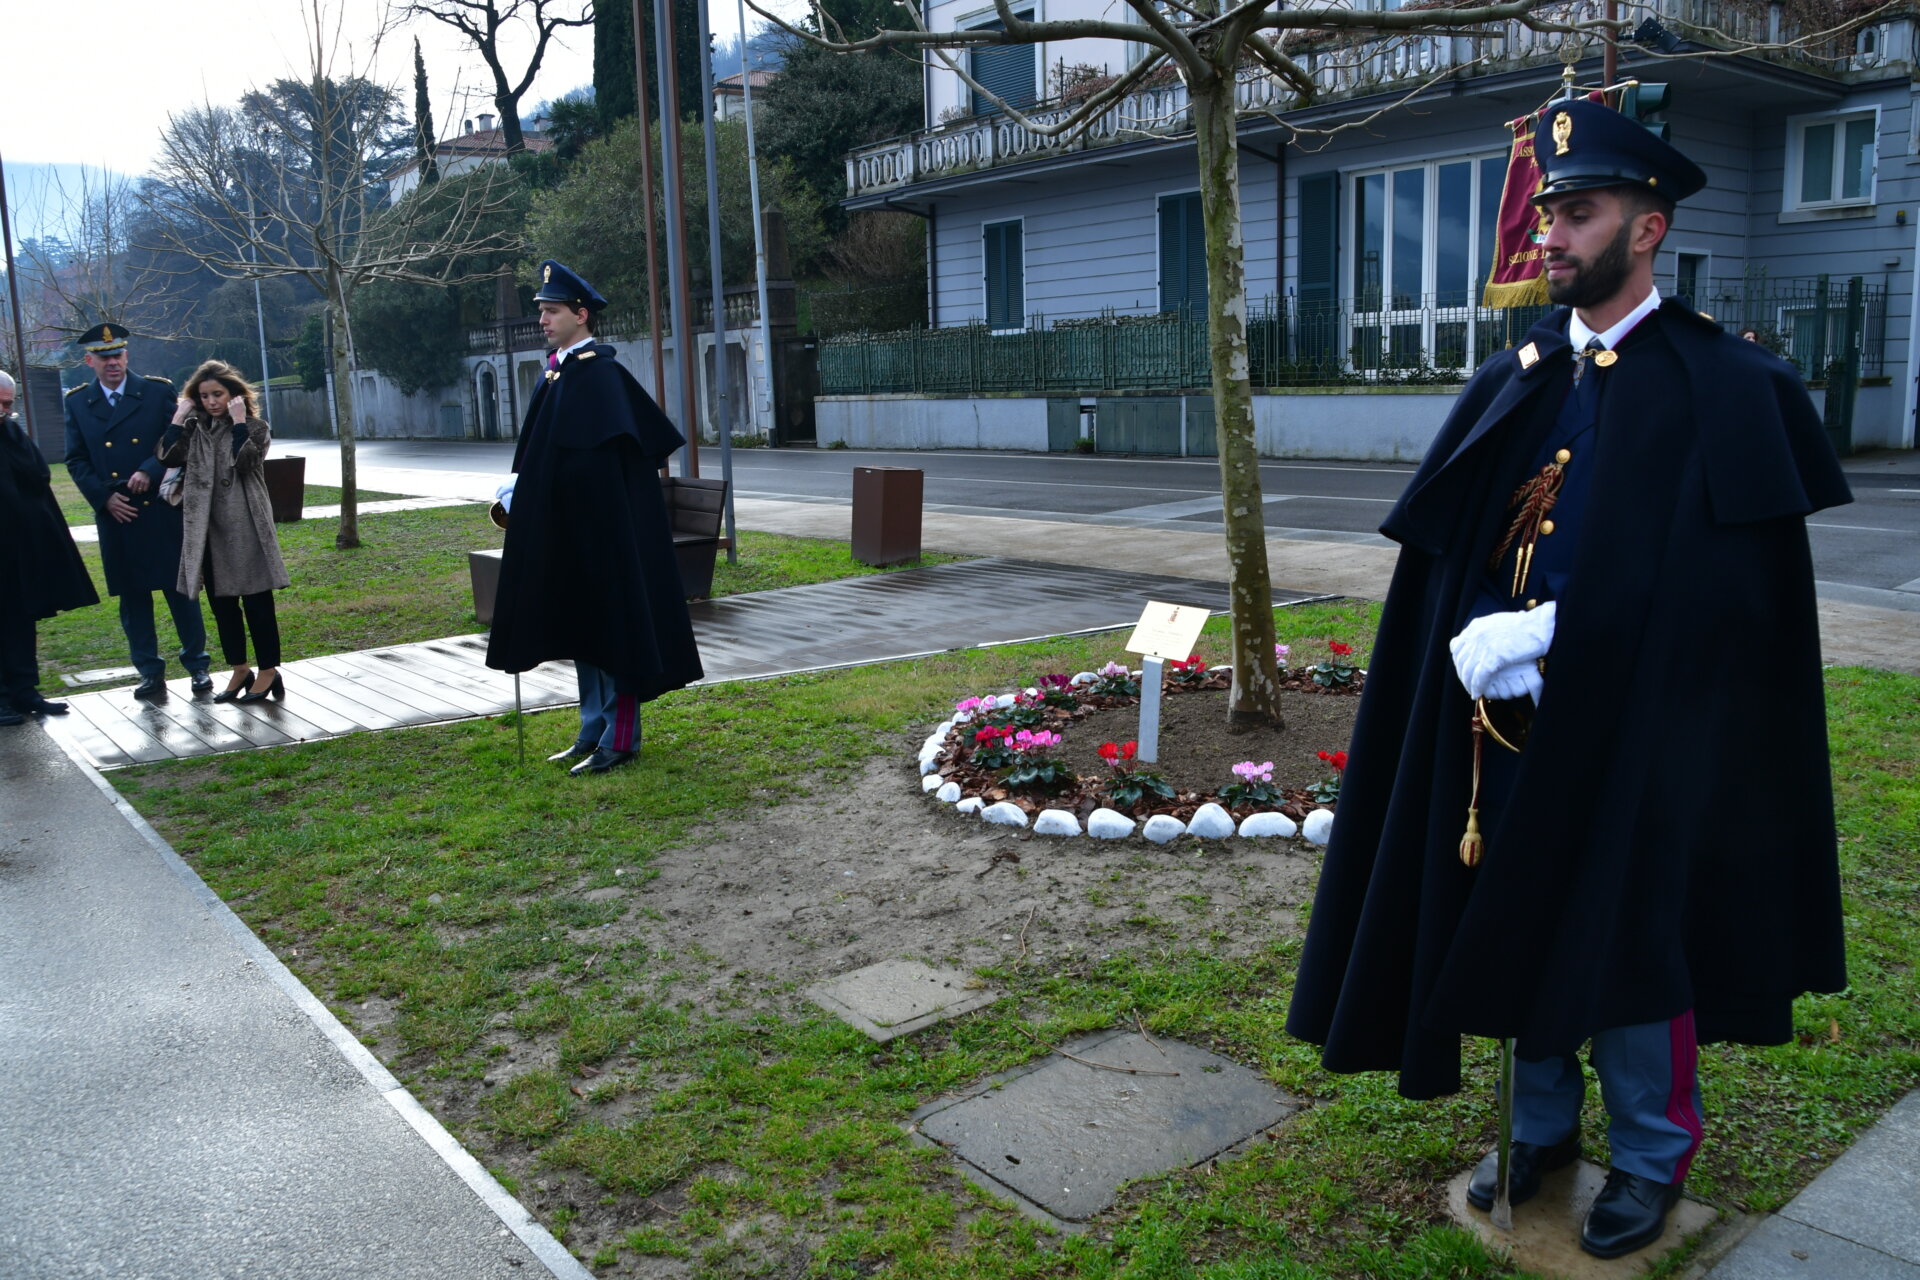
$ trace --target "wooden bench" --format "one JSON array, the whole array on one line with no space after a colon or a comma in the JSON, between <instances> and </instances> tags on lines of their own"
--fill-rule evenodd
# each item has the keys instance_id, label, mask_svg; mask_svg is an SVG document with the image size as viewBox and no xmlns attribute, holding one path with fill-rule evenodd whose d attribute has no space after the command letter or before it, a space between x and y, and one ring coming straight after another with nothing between
<instances>
[{"instance_id":1,"label":"wooden bench","mask_svg":"<svg viewBox=\"0 0 1920 1280\"><path fill-rule=\"evenodd\" d=\"M718 480L663 477L661 482L673 535L675 551L687 599L701 599L710 595L717 553L728 544L723 534L726 482ZM476 619L483 625L491 626L502 553L495 549L469 552L469 564Z\"/></svg>"},{"instance_id":2,"label":"wooden bench","mask_svg":"<svg viewBox=\"0 0 1920 1280\"><path fill-rule=\"evenodd\" d=\"M726 484L724 480L667 476L661 479L686 597L700 600L711 595L717 553L728 544L723 536Z\"/></svg>"}]
</instances>

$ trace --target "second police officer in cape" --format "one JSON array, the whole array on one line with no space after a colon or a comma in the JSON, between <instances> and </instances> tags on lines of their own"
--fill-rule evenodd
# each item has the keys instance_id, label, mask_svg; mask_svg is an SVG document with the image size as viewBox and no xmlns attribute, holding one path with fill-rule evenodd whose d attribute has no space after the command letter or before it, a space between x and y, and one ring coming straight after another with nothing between
<instances>
[{"instance_id":1,"label":"second police officer in cape","mask_svg":"<svg viewBox=\"0 0 1920 1280\"><path fill-rule=\"evenodd\" d=\"M548 260L535 298L550 351L546 373L528 406L513 464L515 479L500 489L508 524L487 660L495 668L518 673L550 660L572 659L580 692L580 726L573 743L549 758L578 774L603 773L632 761L640 749L639 704L702 678L658 470L686 440L592 329L607 302L591 285L560 263Z\"/></svg>"},{"instance_id":2,"label":"second police officer in cape","mask_svg":"<svg viewBox=\"0 0 1920 1280\"><path fill-rule=\"evenodd\" d=\"M1561 101L1546 108L1536 134L1548 294L1562 306L1478 370L1382 529L1402 547L1380 626L1287 1024L1336 1071L1395 1070L1406 1097L1431 1098L1460 1088L1463 1035L1515 1041L1510 1201L1518 1206L1581 1152L1582 1046L1600 1080L1611 1169L1579 1241L1591 1255L1618 1257L1659 1239L1707 1126L1695 1069L1700 1042L1785 1043L1797 994L1846 986L1815 597L1804 517L1851 497L1804 385L1789 365L1656 291L1652 265L1676 206L1707 182L1693 161L1631 119L1592 101ZM1467 1198L1485 1209L1496 1197L1492 1155L1475 1168Z\"/></svg>"}]
</instances>

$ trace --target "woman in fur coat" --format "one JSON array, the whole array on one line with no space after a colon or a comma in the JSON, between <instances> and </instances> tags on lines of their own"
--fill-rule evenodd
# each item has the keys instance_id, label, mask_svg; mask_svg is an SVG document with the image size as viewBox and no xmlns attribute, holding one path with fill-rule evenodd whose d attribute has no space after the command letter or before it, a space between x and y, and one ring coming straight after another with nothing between
<instances>
[{"instance_id":1,"label":"woman in fur coat","mask_svg":"<svg viewBox=\"0 0 1920 1280\"><path fill-rule=\"evenodd\" d=\"M186 384L158 457L168 466L181 468L178 493L184 517L183 548L176 589L190 598L206 587L226 662L233 666L229 684L213 701L257 702L271 696L284 698L279 635L273 591L290 585L278 546L262 464L270 442L269 424L258 417L254 388L228 363L210 359L199 367ZM251 632L257 668L248 666L247 641Z\"/></svg>"}]
</instances>

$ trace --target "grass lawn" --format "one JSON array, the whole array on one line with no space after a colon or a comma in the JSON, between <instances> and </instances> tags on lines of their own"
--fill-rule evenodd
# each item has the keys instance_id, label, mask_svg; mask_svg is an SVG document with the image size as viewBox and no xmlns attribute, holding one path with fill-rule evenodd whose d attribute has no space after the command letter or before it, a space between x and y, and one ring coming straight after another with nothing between
<instances>
[{"instance_id":1,"label":"grass lawn","mask_svg":"<svg viewBox=\"0 0 1920 1280\"><path fill-rule=\"evenodd\" d=\"M288 660L471 633L481 629L473 615L467 552L500 546L504 535L487 520L483 504L366 515L361 519L362 547L344 552L334 548L338 519L311 519L276 527L292 586L276 596L284 653ZM739 566L716 565L716 596L878 572L854 561L845 543L748 532L741 535ZM38 630L43 682L51 687L62 673L125 665L128 656L113 602L106 597L97 544L82 543L79 549L102 596L103 605L40 622ZM172 640L163 605L156 600L163 653ZM922 564L959 558L930 555Z\"/></svg>"},{"instance_id":2,"label":"grass lawn","mask_svg":"<svg viewBox=\"0 0 1920 1280\"><path fill-rule=\"evenodd\" d=\"M670 695L649 709L647 755L636 769L583 783L542 767L515 772L511 724L481 721L121 771L110 777L216 890L545 1221L605 1275L628 1274L650 1256L680 1257L700 1276L759 1275L775 1256L792 1274L937 1278L1042 1276L1185 1280L1404 1280L1508 1274L1473 1239L1446 1225L1439 1187L1492 1139L1491 1045L1471 1048L1467 1091L1441 1103L1405 1102L1385 1076L1334 1077L1282 1030L1299 944L1285 935L1245 959L1216 955L1198 924L1182 944L1149 927L1065 958L1010 963L985 975L1011 998L881 1050L803 1001L789 975L726 974L694 939L611 945L602 927L651 908L643 895L611 901L594 890L645 885L663 851L697 847L711 830L848 777L881 752L904 752L950 699L1117 657L1117 635L1053 641ZM1710 1129L1689 1189L1724 1207L1763 1212L1782 1203L1920 1077L1920 990L1916 990L1920 726L1920 679L1842 668L1827 675L1854 987L1800 1002L1798 1043L1774 1049L1709 1048L1701 1055ZM900 1126L915 1106L982 1075L1033 1059L1072 1033L1130 1023L1136 1015L1153 1034L1180 1037L1249 1064L1312 1105L1240 1159L1136 1186L1085 1235L1059 1239L952 1175L946 1158L913 1147ZM1281 611L1281 635L1301 654L1332 637L1368 648L1377 609L1343 603ZM1036 843L1014 876L1044 875L1046 857L1103 855ZM1588 1110L1588 1154L1606 1158L1597 1097ZM734 1004L691 999L717 981ZM1201 652L1224 649L1217 619Z\"/></svg>"}]
</instances>

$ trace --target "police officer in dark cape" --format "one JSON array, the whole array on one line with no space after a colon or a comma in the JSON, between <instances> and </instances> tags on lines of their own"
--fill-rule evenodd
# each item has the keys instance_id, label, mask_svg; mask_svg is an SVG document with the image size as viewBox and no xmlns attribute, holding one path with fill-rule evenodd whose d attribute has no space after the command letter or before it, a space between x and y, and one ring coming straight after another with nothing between
<instances>
[{"instance_id":1,"label":"police officer in dark cape","mask_svg":"<svg viewBox=\"0 0 1920 1280\"><path fill-rule=\"evenodd\" d=\"M1787 363L1654 290L1652 261L1678 202L1706 184L1700 168L1644 127L1597 102L1550 104L1537 131L1549 296L1564 305L1478 369L1382 530L1403 547L1386 601L1287 1023L1336 1072L1395 1070L1404 1096L1427 1099L1459 1089L1463 1035L1513 1041L1511 1198L1517 1206L1578 1154L1584 1044L1602 1084L1613 1167L1582 1228L1581 1247L1602 1258L1624 1255L1658 1239L1704 1132L1695 1069L1698 1042L1786 1043L1796 995L1846 986L1816 606L1805 516L1852 499L1802 380ZM1475 1169L1467 1198L1483 1209L1496 1199L1495 1157Z\"/></svg>"},{"instance_id":2,"label":"police officer in dark cape","mask_svg":"<svg viewBox=\"0 0 1920 1280\"><path fill-rule=\"evenodd\" d=\"M0 700L0 725L20 724L26 716L67 715L67 704L46 699L39 690L39 670L36 654L36 622L61 612L98 604L98 596L51 488L51 474L45 459L12 411L17 389L12 376L0 371Z\"/></svg>"},{"instance_id":3,"label":"police officer in dark cape","mask_svg":"<svg viewBox=\"0 0 1920 1280\"><path fill-rule=\"evenodd\" d=\"M702 675L658 472L685 439L632 376L592 334L593 319L608 303L593 287L559 262L544 262L538 301L543 332L553 347L544 378L529 404L513 464L515 479L500 489L508 526L487 658L489 667L520 673L550 660L573 660L581 694L580 729L573 744L548 759L573 763L572 774L603 773L635 759L640 745L639 704L699 680Z\"/></svg>"}]
</instances>

